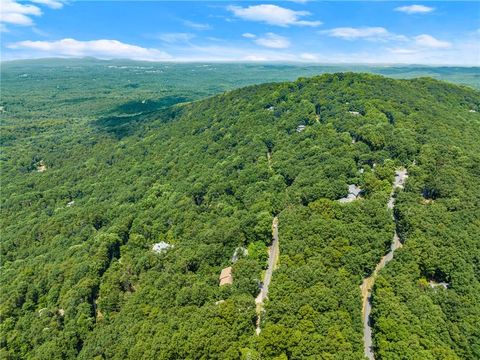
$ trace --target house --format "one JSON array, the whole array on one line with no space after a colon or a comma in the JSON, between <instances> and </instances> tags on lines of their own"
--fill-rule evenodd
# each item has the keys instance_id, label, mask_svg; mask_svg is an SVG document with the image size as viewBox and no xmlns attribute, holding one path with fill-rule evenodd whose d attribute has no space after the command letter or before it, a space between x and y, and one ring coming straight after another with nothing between
<instances>
[{"instance_id":1,"label":"house","mask_svg":"<svg viewBox=\"0 0 480 360\"><path fill-rule=\"evenodd\" d=\"M233 283L232 268L233 267L228 267L223 269L222 270L219 278L220 282L219 286L228 285L226 284L230 285Z\"/></svg>"},{"instance_id":2,"label":"house","mask_svg":"<svg viewBox=\"0 0 480 360\"><path fill-rule=\"evenodd\" d=\"M233 263L237 262L241 255L242 256L246 256L248 255L248 251L246 248L242 247L237 247L235 250L231 259L232 264Z\"/></svg>"},{"instance_id":3,"label":"house","mask_svg":"<svg viewBox=\"0 0 480 360\"><path fill-rule=\"evenodd\" d=\"M157 243L152 245L152 250L157 253L161 253L167 250L173 246L173 245L167 243L162 241L162 242Z\"/></svg>"},{"instance_id":4,"label":"house","mask_svg":"<svg viewBox=\"0 0 480 360\"><path fill-rule=\"evenodd\" d=\"M348 190L349 194L352 194L356 198L360 195L361 191L362 191L360 187L359 187L354 184L350 184L349 186L348 184Z\"/></svg>"},{"instance_id":5,"label":"house","mask_svg":"<svg viewBox=\"0 0 480 360\"><path fill-rule=\"evenodd\" d=\"M298 132L302 132L304 129L305 131L306 125L298 125L297 129L295 130Z\"/></svg>"},{"instance_id":6,"label":"house","mask_svg":"<svg viewBox=\"0 0 480 360\"><path fill-rule=\"evenodd\" d=\"M431 288L442 287L447 290L450 284L445 282L437 282L433 280L431 280L430 279L429 284Z\"/></svg>"},{"instance_id":7,"label":"house","mask_svg":"<svg viewBox=\"0 0 480 360\"><path fill-rule=\"evenodd\" d=\"M43 160L41 160L37 165L37 170L38 172L42 172L46 171L47 168Z\"/></svg>"},{"instance_id":8,"label":"house","mask_svg":"<svg viewBox=\"0 0 480 360\"><path fill-rule=\"evenodd\" d=\"M348 193L347 197L339 199L338 201L342 203L346 203L351 202L358 199L360 196L362 191L360 187L359 187L354 184L350 184L349 186L348 184Z\"/></svg>"}]
</instances>

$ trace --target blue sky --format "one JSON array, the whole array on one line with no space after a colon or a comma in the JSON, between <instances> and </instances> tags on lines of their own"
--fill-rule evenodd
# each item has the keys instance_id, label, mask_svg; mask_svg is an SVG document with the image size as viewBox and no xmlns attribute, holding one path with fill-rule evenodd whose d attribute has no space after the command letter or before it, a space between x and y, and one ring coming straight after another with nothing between
<instances>
[{"instance_id":1,"label":"blue sky","mask_svg":"<svg viewBox=\"0 0 480 360\"><path fill-rule=\"evenodd\" d=\"M125 1L2 0L0 21L2 60L47 57L75 57L92 56L105 59L120 58L154 61L266 61L332 63L386 63L480 65L480 2L438 1L434 2L326 1L170 1L129 2Z\"/></svg>"}]
</instances>

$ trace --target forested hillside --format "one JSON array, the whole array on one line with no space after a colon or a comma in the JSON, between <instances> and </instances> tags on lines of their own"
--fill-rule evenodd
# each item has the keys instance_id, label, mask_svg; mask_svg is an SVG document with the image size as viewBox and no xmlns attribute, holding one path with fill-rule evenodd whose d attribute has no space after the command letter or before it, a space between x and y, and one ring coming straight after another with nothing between
<instances>
[{"instance_id":1,"label":"forested hillside","mask_svg":"<svg viewBox=\"0 0 480 360\"><path fill-rule=\"evenodd\" d=\"M145 62L126 60L112 60L108 61L89 58L84 59L44 59L1 62L1 70L2 98L0 102L9 118L18 116L21 120L66 119L74 119L138 114L157 110L174 104L203 98L247 85L283 81L292 81L298 78L326 73L353 71L375 73L396 78L430 77L480 89L480 72L478 67L381 66L349 65L316 65L244 63L199 63L195 64Z\"/></svg>"},{"instance_id":2,"label":"forested hillside","mask_svg":"<svg viewBox=\"0 0 480 360\"><path fill-rule=\"evenodd\" d=\"M2 180L1 348L0 357L8 359L354 359L364 359L361 284L388 249L396 226L387 205L395 169L402 165L410 171L405 190L397 195L395 210L402 247L379 275L372 296L375 359L476 359L480 357L480 180L480 92L431 79L396 80L368 74L336 73L282 83L255 85L196 101L179 93L159 105L147 107L140 97L127 98L124 105L115 104L114 110L92 108L88 93L73 107L35 105L36 113L28 114L28 98L6 97L5 110L16 109L2 115ZM259 335L255 334L256 319L255 302L266 261L273 216L279 219L280 262L274 273ZM219 276L223 267L233 266L233 284L219 287ZM337 201L347 196L349 185L358 185L362 191L359 198L349 203ZM151 249L156 242L170 245L159 253ZM231 259L237 247L248 250L235 261Z\"/></svg>"}]
</instances>

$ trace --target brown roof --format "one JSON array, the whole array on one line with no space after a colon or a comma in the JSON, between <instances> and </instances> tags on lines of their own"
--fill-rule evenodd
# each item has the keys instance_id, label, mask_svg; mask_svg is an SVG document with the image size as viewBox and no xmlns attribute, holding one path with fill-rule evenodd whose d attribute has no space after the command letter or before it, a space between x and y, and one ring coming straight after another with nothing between
<instances>
[{"instance_id":1,"label":"brown roof","mask_svg":"<svg viewBox=\"0 0 480 360\"><path fill-rule=\"evenodd\" d=\"M227 284L231 284L233 283L232 268L233 267L229 267L222 269L219 279L220 279L220 286Z\"/></svg>"}]
</instances>

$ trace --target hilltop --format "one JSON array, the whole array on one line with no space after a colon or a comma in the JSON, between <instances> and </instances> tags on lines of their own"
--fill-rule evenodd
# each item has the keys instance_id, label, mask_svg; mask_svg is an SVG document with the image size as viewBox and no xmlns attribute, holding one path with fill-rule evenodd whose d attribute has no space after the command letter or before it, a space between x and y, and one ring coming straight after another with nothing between
<instances>
[{"instance_id":1,"label":"hilltop","mask_svg":"<svg viewBox=\"0 0 480 360\"><path fill-rule=\"evenodd\" d=\"M395 229L404 245L379 275L371 296L374 348L377 359L420 356L425 359L475 359L479 354L480 290L479 258L480 93L473 89L427 78L396 80L372 74L334 73L287 82L249 86L192 102L199 94L189 97L165 91L166 102L144 109L141 98L130 98L113 112L92 107L98 100L85 98L71 107L47 109L40 102L35 114L28 113L28 98L7 98L6 109L16 108L15 114L2 114L2 269L1 273L2 353L6 358L155 359L189 359L288 358L363 359L363 340L361 284L389 248ZM272 219L277 216L281 258L272 278L262 320L262 332L257 337L255 301L272 237ZM404 190L396 195L395 223L387 206L396 168L407 167L409 175ZM219 286L220 272L232 265L233 285ZM340 202L355 184L361 191L353 202ZM247 250L234 263L231 258L238 248ZM152 251L153 244L165 244L162 251ZM429 286L447 282L449 287ZM65 92L79 90L66 86Z\"/></svg>"}]
</instances>

